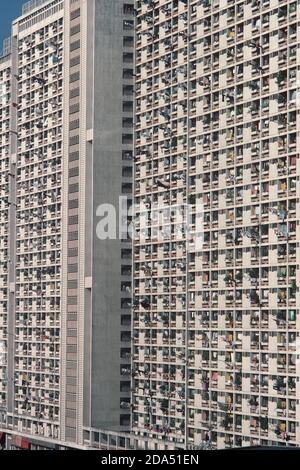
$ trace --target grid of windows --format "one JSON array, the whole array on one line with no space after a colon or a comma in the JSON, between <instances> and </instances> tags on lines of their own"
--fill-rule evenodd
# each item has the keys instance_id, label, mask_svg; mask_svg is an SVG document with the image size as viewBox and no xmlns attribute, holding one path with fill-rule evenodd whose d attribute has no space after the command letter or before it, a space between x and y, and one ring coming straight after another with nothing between
<instances>
[{"instance_id":1,"label":"grid of windows","mask_svg":"<svg viewBox=\"0 0 300 470\"><path fill-rule=\"evenodd\" d=\"M6 57L1 61L0 68L0 193L1 197L0 208L0 216L1 220L0 231L0 262L1 266L0 277L0 423L6 423L7 399L8 370L7 365L8 339L8 307L9 285L9 220L11 204L10 206L10 185L12 176L10 173L10 159L11 147L10 143L11 135L11 65L10 58Z\"/></svg>"},{"instance_id":2,"label":"grid of windows","mask_svg":"<svg viewBox=\"0 0 300 470\"><path fill-rule=\"evenodd\" d=\"M192 210L191 237L176 238L176 224L171 221L171 230L164 231L164 221L151 218L142 226L137 219L136 231L147 236L145 241L135 240L134 257L134 332L133 427L137 431L192 445L226 447L254 444L294 444L299 441L297 392L299 372L296 353L299 330L297 277L299 269L299 201L297 160L297 83L299 76L297 34L299 30L299 6L295 1L259 0L141 0L136 3L137 29L135 202L141 211L189 204ZM198 248L197 218L199 207L203 207L203 247Z\"/></svg>"},{"instance_id":3,"label":"grid of windows","mask_svg":"<svg viewBox=\"0 0 300 470\"><path fill-rule=\"evenodd\" d=\"M63 19L59 19L20 39L18 43L18 143L16 189L17 193L16 238L15 347L14 407L15 421L20 431L52 437L58 437L59 401L60 313L61 277L61 211L62 131L62 82Z\"/></svg>"}]
</instances>

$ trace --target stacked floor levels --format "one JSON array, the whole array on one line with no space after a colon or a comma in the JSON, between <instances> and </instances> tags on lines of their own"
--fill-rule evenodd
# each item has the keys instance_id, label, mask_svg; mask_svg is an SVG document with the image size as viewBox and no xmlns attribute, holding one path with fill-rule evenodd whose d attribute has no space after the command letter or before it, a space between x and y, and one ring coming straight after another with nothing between
<instances>
[{"instance_id":1,"label":"stacked floor levels","mask_svg":"<svg viewBox=\"0 0 300 470\"><path fill-rule=\"evenodd\" d=\"M299 374L298 348L300 323L298 282L299 272L299 155L297 151L299 124L298 114L300 7L296 1L259 0L141 0L136 2L137 25L136 30L136 142L135 201L138 207L134 253L134 286L133 351L135 375L133 383L133 427L137 434L158 437L187 445L219 448L255 444L298 445L300 441ZM169 218L168 209L187 206L191 209L188 235L179 237L175 219Z\"/></svg>"}]
</instances>

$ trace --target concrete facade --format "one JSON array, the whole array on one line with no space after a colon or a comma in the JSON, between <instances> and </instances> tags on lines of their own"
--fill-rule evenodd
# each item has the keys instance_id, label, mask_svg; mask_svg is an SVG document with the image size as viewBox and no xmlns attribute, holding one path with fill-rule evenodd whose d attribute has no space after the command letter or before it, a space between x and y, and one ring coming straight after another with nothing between
<instances>
[{"instance_id":1,"label":"concrete facade","mask_svg":"<svg viewBox=\"0 0 300 470\"><path fill-rule=\"evenodd\" d=\"M137 237L134 244L134 333L133 430L143 436L162 438L188 446L200 446L218 448L255 445L299 445L299 362L298 358L299 326L299 152L299 3L287 1L179 0L140 0L136 2L137 16L136 41L136 135L135 202L142 207L138 215L142 216L148 208L168 210L177 206L189 206L192 214L190 234L179 239L175 220L152 218L143 225L136 221L136 230L151 236L145 241ZM203 232L203 246L199 247L196 242ZM199 216L204 219L201 231L197 222Z\"/></svg>"}]
</instances>

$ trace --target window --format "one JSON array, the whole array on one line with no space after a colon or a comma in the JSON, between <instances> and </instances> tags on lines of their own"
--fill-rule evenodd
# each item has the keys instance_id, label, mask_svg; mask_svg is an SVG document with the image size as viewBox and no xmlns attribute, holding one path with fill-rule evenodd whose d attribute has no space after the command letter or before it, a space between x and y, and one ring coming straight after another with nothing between
<instances>
[{"instance_id":1,"label":"window","mask_svg":"<svg viewBox=\"0 0 300 470\"><path fill-rule=\"evenodd\" d=\"M120 425L123 426L129 426L130 424L130 416L128 415L121 415L120 418Z\"/></svg>"},{"instance_id":2,"label":"window","mask_svg":"<svg viewBox=\"0 0 300 470\"><path fill-rule=\"evenodd\" d=\"M125 36L123 39L123 46L126 47L133 47L134 45L134 38L132 37Z\"/></svg>"},{"instance_id":3,"label":"window","mask_svg":"<svg viewBox=\"0 0 300 470\"><path fill-rule=\"evenodd\" d=\"M79 80L80 78L80 73L78 72L75 73L70 75L70 83L72 83Z\"/></svg>"},{"instance_id":4,"label":"window","mask_svg":"<svg viewBox=\"0 0 300 470\"><path fill-rule=\"evenodd\" d=\"M70 61L70 67L74 67L80 64L80 56L77 56L73 58Z\"/></svg>"},{"instance_id":5,"label":"window","mask_svg":"<svg viewBox=\"0 0 300 470\"><path fill-rule=\"evenodd\" d=\"M71 21L79 17L80 17L80 8L77 9L71 12L70 17L70 19Z\"/></svg>"},{"instance_id":6,"label":"window","mask_svg":"<svg viewBox=\"0 0 300 470\"><path fill-rule=\"evenodd\" d=\"M73 26L70 30L70 36L74 35L80 32L80 24L79 24L75 26Z\"/></svg>"},{"instance_id":7,"label":"window","mask_svg":"<svg viewBox=\"0 0 300 470\"><path fill-rule=\"evenodd\" d=\"M130 382L126 381L128 382L121 382L120 385L120 392L126 393L130 391Z\"/></svg>"},{"instance_id":8,"label":"window","mask_svg":"<svg viewBox=\"0 0 300 470\"><path fill-rule=\"evenodd\" d=\"M134 13L134 5L132 4L124 4L123 9L124 14L129 14L129 15Z\"/></svg>"}]
</instances>

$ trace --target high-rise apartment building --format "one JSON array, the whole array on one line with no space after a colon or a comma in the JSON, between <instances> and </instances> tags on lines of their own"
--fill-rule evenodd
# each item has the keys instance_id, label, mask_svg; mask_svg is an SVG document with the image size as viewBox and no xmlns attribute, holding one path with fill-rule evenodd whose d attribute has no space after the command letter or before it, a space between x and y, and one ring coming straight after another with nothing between
<instances>
[{"instance_id":1,"label":"high-rise apartment building","mask_svg":"<svg viewBox=\"0 0 300 470\"><path fill-rule=\"evenodd\" d=\"M35 0L24 5L23 14L13 22L10 49L8 41L0 63L0 162L1 200L0 225L0 418L1 444L5 438L9 448L26 448L44 446L81 446L90 441L93 430L126 431L130 428L131 336L130 300L131 296L131 245L125 232L122 239L106 240L99 237L97 226L104 214L102 204L111 204L118 208L120 195L131 199L132 180L134 31L133 26L133 6L131 0Z\"/></svg>"},{"instance_id":2,"label":"high-rise apartment building","mask_svg":"<svg viewBox=\"0 0 300 470\"><path fill-rule=\"evenodd\" d=\"M299 376L299 295L297 281L299 266L299 126L299 3L295 1L261 0L138 0L136 5L136 132L135 199L138 208L134 249L134 278L133 357L135 373L133 383L133 429L137 435L146 435L182 444L218 448L259 444L280 445L300 445ZM170 215L170 209L187 206L192 210L188 235Z\"/></svg>"},{"instance_id":3,"label":"high-rise apartment building","mask_svg":"<svg viewBox=\"0 0 300 470\"><path fill-rule=\"evenodd\" d=\"M1 172L1 243L1 279L0 326L1 330L0 351L0 419L2 423L5 420L6 408L8 397L8 386L7 377L8 373L7 350L9 307L9 278L10 274L9 251L9 242L11 234L12 225L10 223L14 209L11 203L11 194L13 187L9 185L14 182L13 172L13 161L11 158L11 151L12 147L16 148L16 141L15 136L11 131L12 119L13 110L11 106L12 90L11 58L9 54L10 46L8 43L4 49L3 56L0 57L0 127L1 131L0 144Z\"/></svg>"}]
</instances>

